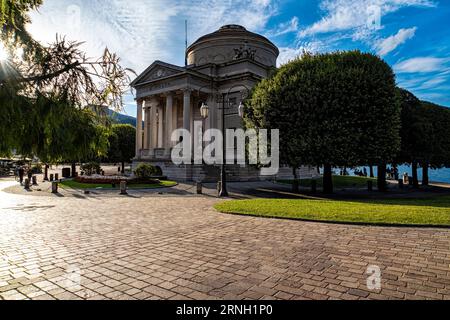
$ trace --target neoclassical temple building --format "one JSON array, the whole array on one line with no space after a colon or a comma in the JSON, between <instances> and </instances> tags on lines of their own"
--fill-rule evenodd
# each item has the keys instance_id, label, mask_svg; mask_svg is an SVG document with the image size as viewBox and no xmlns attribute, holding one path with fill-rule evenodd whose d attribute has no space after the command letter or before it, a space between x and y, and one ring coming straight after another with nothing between
<instances>
[{"instance_id":1,"label":"neoclassical temple building","mask_svg":"<svg viewBox=\"0 0 450 320\"><path fill-rule=\"evenodd\" d=\"M136 90L137 110L137 128L142 128L144 122L143 131L137 130L137 144L134 165L145 162L160 166L170 179L186 181L216 181L219 174L219 167L202 165L189 165L175 166L171 160L171 151L176 143L171 141L171 133L178 128L183 128L193 132L194 121L204 121L204 129L215 128L222 130L222 106L225 99L225 129L238 128L242 127L242 121L238 114L238 107L244 94L262 79L266 78L275 69L279 50L273 43L263 36L247 31L244 27L236 25L227 25L214 32L198 39L186 50L187 66L182 67L157 60L132 82L132 87ZM229 180L254 180L272 178L285 178L293 176L290 168L281 168L278 177L260 177L257 169L252 166L228 166ZM200 111L203 102L209 106L209 115L207 119L202 118ZM315 175L315 171L310 168L302 168L300 173L302 177Z\"/></svg>"}]
</instances>

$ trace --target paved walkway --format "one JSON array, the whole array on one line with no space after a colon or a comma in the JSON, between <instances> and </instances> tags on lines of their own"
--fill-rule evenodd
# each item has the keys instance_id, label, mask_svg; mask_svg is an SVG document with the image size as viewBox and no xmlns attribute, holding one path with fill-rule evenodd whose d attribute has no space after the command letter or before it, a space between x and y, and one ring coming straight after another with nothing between
<instances>
[{"instance_id":1,"label":"paved walkway","mask_svg":"<svg viewBox=\"0 0 450 320\"><path fill-rule=\"evenodd\" d=\"M0 299L366 299L450 299L450 229L383 228L336 225L265 219L218 214L211 208L218 200L210 196L141 194L132 194L128 197L96 195L85 197L38 197L0 193ZM378 266L382 271L381 290L370 290L367 286L367 266ZM0 189L6 188L10 182L0 181Z\"/></svg>"}]
</instances>

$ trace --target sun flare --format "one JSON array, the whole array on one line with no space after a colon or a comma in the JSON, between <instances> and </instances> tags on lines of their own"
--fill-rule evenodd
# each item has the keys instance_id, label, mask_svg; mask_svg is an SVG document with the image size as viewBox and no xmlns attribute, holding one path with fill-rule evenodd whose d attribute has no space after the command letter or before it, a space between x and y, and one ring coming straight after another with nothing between
<instances>
[{"instance_id":1,"label":"sun flare","mask_svg":"<svg viewBox=\"0 0 450 320\"><path fill-rule=\"evenodd\" d=\"M6 50L2 44L0 42L0 61L5 61L8 57L7 51Z\"/></svg>"}]
</instances>

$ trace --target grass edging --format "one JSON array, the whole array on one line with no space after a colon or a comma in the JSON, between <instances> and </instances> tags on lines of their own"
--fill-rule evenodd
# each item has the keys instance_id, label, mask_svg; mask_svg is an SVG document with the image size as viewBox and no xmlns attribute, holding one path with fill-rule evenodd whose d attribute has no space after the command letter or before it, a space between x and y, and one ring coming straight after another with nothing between
<instances>
[{"instance_id":1,"label":"grass edging","mask_svg":"<svg viewBox=\"0 0 450 320\"><path fill-rule=\"evenodd\" d=\"M450 205L450 197L443 197L437 201L435 198L428 202L422 202L418 205L411 205L415 202L407 200L404 205L380 201L379 203L338 201L334 200L324 202L320 200L311 200L260 199L242 200L231 200L218 203L214 207L218 212L234 215L273 219L344 225L415 228L435 228L450 229ZM405 207L405 211L399 211L403 206ZM427 201L421 199L418 201Z\"/></svg>"},{"instance_id":2,"label":"grass edging","mask_svg":"<svg viewBox=\"0 0 450 320\"><path fill-rule=\"evenodd\" d=\"M272 216L254 214L254 215L232 212L226 212L218 210L214 208L218 213L221 213L236 216L252 218L258 218L274 220L280 220L302 222L316 223L323 224L340 225L370 227L381 227L404 228L410 228L433 229L450 229L450 226L441 225L421 224L399 224L379 223L351 222L337 221L315 220L311 219L286 217Z\"/></svg>"}]
</instances>

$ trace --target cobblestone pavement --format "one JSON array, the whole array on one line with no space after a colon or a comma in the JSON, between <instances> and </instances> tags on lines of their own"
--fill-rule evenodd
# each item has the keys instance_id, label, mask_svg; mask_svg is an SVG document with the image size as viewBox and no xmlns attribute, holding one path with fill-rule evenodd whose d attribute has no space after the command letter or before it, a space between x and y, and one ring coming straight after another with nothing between
<instances>
[{"instance_id":1,"label":"cobblestone pavement","mask_svg":"<svg viewBox=\"0 0 450 320\"><path fill-rule=\"evenodd\" d=\"M211 209L217 200L211 197L142 195L75 198L77 197L37 197L0 193L0 299L367 299L450 299L450 229L384 228L349 226L254 218L220 214ZM368 266L377 266L382 270L381 290L368 290ZM0 182L0 190L9 184Z\"/></svg>"}]
</instances>

